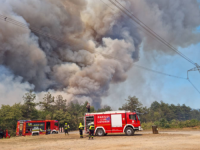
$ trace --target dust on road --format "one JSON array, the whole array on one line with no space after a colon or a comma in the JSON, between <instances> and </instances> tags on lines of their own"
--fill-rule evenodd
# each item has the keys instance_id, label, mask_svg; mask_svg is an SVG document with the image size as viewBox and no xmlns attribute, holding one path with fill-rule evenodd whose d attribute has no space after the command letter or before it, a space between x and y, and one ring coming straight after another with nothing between
<instances>
[{"instance_id":1,"label":"dust on road","mask_svg":"<svg viewBox=\"0 0 200 150\"><path fill-rule=\"evenodd\" d=\"M62 150L84 150L88 149L111 150L128 150L132 149L137 150L172 150L176 149L185 150L193 149L200 150L200 131L189 132L187 131L183 131L181 132L169 132L169 135L167 132L163 132L160 134L154 135L149 132L138 132L133 136L126 136L123 134L111 134L106 136L100 137L94 137L94 140L88 140L88 136L86 134L82 140L77 133L71 134L68 136L63 135L65 134L51 135L36 136L24 137L17 137L9 139L0 140L0 146L2 150L56 150L54 149Z\"/></svg>"}]
</instances>

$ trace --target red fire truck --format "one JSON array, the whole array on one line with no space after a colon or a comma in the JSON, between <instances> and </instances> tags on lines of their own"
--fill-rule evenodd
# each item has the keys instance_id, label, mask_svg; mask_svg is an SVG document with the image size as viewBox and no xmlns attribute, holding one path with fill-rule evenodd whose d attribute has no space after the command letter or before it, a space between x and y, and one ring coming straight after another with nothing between
<instances>
[{"instance_id":1,"label":"red fire truck","mask_svg":"<svg viewBox=\"0 0 200 150\"><path fill-rule=\"evenodd\" d=\"M90 124L93 122L95 127L95 135L101 136L106 135L108 134L106 133L125 133L129 136L134 135L134 132L138 130L138 131L142 130L140 123L139 117L135 112L125 111L106 111L108 112L96 113L86 113L84 118L85 132L86 133L88 133Z\"/></svg>"},{"instance_id":2,"label":"red fire truck","mask_svg":"<svg viewBox=\"0 0 200 150\"><path fill-rule=\"evenodd\" d=\"M57 134L59 130L59 122L56 120L20 120L17 122L16 135L17 136L22 136L31 135L35 135L46 134L48 129L49 129L50 133L55 134Z\"/></svg>"}]
</instances>

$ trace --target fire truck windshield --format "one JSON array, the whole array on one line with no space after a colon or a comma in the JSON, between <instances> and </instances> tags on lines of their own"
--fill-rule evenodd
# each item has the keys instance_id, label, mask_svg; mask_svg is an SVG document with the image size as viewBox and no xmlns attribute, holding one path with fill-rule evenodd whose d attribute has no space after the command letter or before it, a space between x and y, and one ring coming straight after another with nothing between
<instances>
[{"instance_id":1,"label":"fire truck windshield","mask_svg":"<svg viewBox=\"0 0 200 150\"><path fill-rule=\"evenodd\" d=\"M138 116L137 114L138 120L140 120L139 114Z\"/></svg>"},{"instance_id":2,"label":"fire truck windshield","mask_svg":"<svg viewBox=\"0 0 200 150\"><path fill-rule=\"evenodd\" d=\"M54 122L56 123L53 125L58 126L58 122Z\"/></svg>"},{"instance_id":3,"label":"fire truck windshield","mask_svg":"<svg viewBox=\"0 0 200 150\"><path fill-rule=\"evenodd\" d=\"M136 115L135 114L131 114L130 116L129 114L129 119L134 120L136 120Z\"/></svg>"}]
</instances>

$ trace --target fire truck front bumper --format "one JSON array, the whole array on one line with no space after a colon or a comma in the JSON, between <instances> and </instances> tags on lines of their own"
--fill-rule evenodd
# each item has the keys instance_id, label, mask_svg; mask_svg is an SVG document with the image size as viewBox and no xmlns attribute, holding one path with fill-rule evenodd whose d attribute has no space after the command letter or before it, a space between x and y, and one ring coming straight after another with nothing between
<instances>
[{"instance_id":1,"label":"fire truck front bumper","mask_svg":"<svg viewBox=\"0 0 200 150\"><path fill-rule=\"evenodd\" d=\"M143 127L142 129L140 125L138 130L141 131L143 130Z\"/></svg>"},{"instance_id":2,"label":"fire truck front bumper","mask_svg":"<svg viewBox=\"0 0 200 150\"><path fill-rule=\"evenodd\" d=\"M136 129L134 130L141 131L144 129L140 127L142 126L138 126L138 128L134 128Z\"/></svg>"}]
</instances>

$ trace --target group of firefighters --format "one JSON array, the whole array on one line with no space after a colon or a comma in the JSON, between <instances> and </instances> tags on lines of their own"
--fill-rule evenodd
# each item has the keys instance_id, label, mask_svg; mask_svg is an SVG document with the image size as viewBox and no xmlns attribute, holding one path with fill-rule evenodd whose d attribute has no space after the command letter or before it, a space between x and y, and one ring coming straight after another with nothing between
<instances>
[{"instance_id":1,"label":"group of firefighters","mask_svg":"<svg viewBox=\"0 0 200 150\"><path fill-rule=\"evenodd\" d=\"M94 133L94 129L95 129L93 121L91 124L90 122L89 131L89 139L92 138L93 140ZM80 138L83 138L83 133L84 127L81 122L79 125L79 128ZM68 131L70 127L69 126L66 122L64 127L65 135L68 134L69 135Z\"/></svg>"},{"instance_id":2,"label":"group of firefighters","mask_svg":"<svg viewBox=\"0 0 200 150\"><path fill-rule=\"evenodd\" d=\"M89 128L89 139L92 138L93 140L94 132L94 128L95 130L94 123L95 122L92 122L88 125L90 125ZM83 133L84 127L81 122L79 125L80 138L83 138ZM65 135L68 134L69 135L68 131L70 127L69 126L66 122L64 127ZM88 103L86 107L88 111L89 113L90 111L90 104Z\"/></svg>"}]
</instances>

